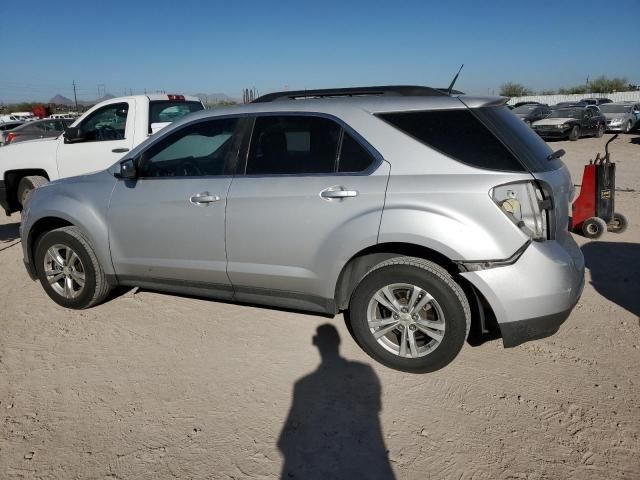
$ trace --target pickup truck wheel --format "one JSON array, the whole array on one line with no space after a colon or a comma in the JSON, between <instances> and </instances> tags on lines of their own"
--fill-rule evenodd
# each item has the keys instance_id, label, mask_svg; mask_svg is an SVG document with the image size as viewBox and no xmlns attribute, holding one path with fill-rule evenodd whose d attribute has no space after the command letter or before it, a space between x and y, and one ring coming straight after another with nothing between
<instances>
[{"instance_id":1,"label":"pickup truck wheel","mask_svg":"<svg viewBox=\"0 0 640 480\"><path fill-rule=\"evenodd\" d=\"M35 265L40 282L46 292L53 301L64 307L74 309L84 309L95 305L105 299L109 292L110 288L103 270L88 240L77 227L70 226L53 230L44 234L39 238L35 252Z\"/></svg>"},{"instance_id":2,"label":"pickup truck wheel","mask_svg":"<svg viewBox=\"0 0 640 480\"><path fill-rule=\"evenodd\" d=\"M349 307L349 322L355 339L367 354L384 365L394 369L414 373L425 373L441 369L452 361L461 350L470 328L470 307L464 292L447 271L438 265L420 258L410 257L397 257L381 263L372 269L362 280L353 293Z\"/></svg>"},{"instance_id":3,"label":"pickup truck wheel","mask_svg":"<svg viewBox=\"0 0 640 480\"><path fill-rule=\"evenodd\" d=\"M48 181L45 177L39 176L26 176L20 180L18 185L17 196L18 201L22 208L26 202L29 198L35 189L39 187L48 183Z\"/></svg>"}]
</instances>

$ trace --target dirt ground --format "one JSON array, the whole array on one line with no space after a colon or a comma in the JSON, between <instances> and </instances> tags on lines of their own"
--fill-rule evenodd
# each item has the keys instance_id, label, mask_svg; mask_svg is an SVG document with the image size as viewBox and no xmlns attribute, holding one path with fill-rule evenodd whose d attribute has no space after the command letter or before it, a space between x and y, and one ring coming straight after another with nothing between
<instances>
[{"instance_id":1,"label":"dirt ground","mask_svg":"<svg viewBox=\"0 0 640 480\"><path fill-rule=\"evenodd\" d=\"M618 166L617 209L628 216L632 225L624 235L610 234L595 242L579 238L589 268L584 296L557 335L507 350L498 339L476 347L466 345L458 358L445 369L429 375L411 375L389 370L371 361L353 342L340 316L335 319L131 290L93 309L81 312L64 310L49 300L39 285L29 279L21 263L21 248L17 245L19 215L0 218L0 479L54 479L281 478L514 479L640 479L640 135L625 135L611 147ZM553 148L565 148L575 183L579 185L585 161L604 148L604 139L583 139L577 142L553 142ZM285 465L304 460L308 473L294 478L282 471ZM334 348L338 338L325 326L314 342L317 328L326 323L334 324L341 339L340 358ZM295 434L310 425L314 434ZM360 462L366 452L376 461Z\"/></svg>"}]
</instances>

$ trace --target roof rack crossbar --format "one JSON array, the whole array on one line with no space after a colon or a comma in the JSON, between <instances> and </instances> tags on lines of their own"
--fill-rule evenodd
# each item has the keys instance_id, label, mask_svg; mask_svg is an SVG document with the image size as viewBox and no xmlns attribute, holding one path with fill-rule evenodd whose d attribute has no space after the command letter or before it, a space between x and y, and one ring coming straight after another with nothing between
<instances>
[{"instance_id":1,"label":"roof rack crossbar","mask_svg":"<svg viewBox=\"0 0 640 480\"><path fill-rule=\"evenodd\" d=\"M254 100L253 103L262 103L271 102L279 100L292 100L308 98L342 97L365 96L381 96L385 95L404 96L447 96L446 89L441 89L422 86L416 86L401 85L397 86L383 86L357 87L330 89L302 90L277 92L264 95Z\"/></svg>"}]
</instances>

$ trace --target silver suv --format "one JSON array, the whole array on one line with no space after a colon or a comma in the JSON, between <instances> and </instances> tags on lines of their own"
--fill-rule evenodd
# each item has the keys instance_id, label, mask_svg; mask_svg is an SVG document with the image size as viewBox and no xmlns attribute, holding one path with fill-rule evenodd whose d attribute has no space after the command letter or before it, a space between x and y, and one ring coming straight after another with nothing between
<instances>
[{"instance_id":1,"label":"silver suv","mask_svg":"<svg viewBox=\"0 0 640 480\"><path fill-rule=\"evenodd\" d=\"M388 367L411 372L429 372L446 366L459 353L471 330L486 333L496 325L506 347L555 333L579 299L583 285L583 256L567 230L572 183L566 167L536 134L505 106L506 98L454 96L426 87L379 87L375 88L274 93L245 106L191 114L140 145L109 170L54 182L39 188L24 208L21 230L26 268L56 303L68 308L84 309L103 301L113 286L124 285L334 315L343 311L356 342L371 356Z\"/></svg>"}]
</instances>

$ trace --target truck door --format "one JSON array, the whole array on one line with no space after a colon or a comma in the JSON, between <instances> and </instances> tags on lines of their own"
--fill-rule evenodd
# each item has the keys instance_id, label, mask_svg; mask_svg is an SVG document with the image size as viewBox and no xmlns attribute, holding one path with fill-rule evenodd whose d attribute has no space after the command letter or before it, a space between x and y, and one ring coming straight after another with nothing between
<instances>
[{"instance_id":1,"label":"truck door","mask_svg":"<svg viewBox=\"0 0 640 480\"><path fill-rule=\"evenodd\" d=\"M58 173L61 178L79 175L102 170L112 165L134 146L134 132L135 102L119 99L104 105L100 106L83 119L76 126L82 129L84 139L74 143L69 143L63 135L58 140L57 159Z\"/></svg>"}]
</instances>

